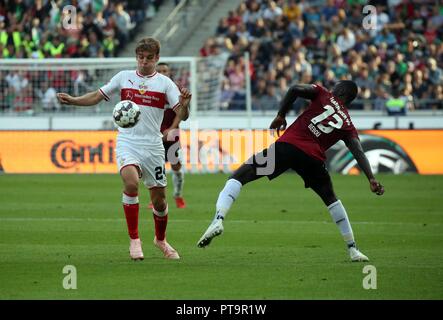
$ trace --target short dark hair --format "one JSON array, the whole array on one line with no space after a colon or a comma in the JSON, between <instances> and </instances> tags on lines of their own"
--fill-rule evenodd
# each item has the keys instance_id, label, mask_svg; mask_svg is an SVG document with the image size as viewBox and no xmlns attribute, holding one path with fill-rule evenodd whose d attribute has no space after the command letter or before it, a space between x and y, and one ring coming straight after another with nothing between
<instances>
[{"instance_id":1,"label":"short dark hair","mask_svg":"<svg viewBox=\"0 0 443 320\"><path fill-rule=\"evenodd\" d=\"M164 66L169 67L169 64L165 62L160 62L156 65L159 66Z\"/></svg>"},{"instance_id":2,"label":"short dark hair","mask_svg":"<svg viewBox=\"0 0 443 320\"><path fill-rule=\"evenodd\" d=\"M333 95L339 98L343 103L348 104L352 102L357 96L358 92L358 88L357 84L353 81L349 80L341 80L335 84L332 90Z\"/></svg>"}]
</instances>

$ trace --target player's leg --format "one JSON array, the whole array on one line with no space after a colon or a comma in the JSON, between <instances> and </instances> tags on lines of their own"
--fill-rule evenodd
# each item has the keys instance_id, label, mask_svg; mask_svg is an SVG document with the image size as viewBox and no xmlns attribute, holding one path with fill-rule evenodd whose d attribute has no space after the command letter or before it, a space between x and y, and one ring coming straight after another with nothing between
<instances>
[{"instance_id":1,"label":"player's leg","mask_svg":"<svg viewBox=\"0 0 443 320\"><path fill-rule=\"evenodd\" d=\"M340 200L337 199L333 189L332 183L330 178L317 183L312 183L311 187L320 197L327 207L333 220L336 224L340 231L348 247L355 246L355 240L353 234L352 228L350 224L348 216L345 209Z\"/></svg>"},{"instance_id":2,"label":"player's leg","mask_svg":"<svg viewBox=\"0 0 443 320\"><path fill-rule=\"evenodd\" d=\"M223 219L225 218L233 203L238 197L240 193L242 186L248 183L256 180L262 177L261 175L257 175L255 166L252 164L244 163L229 177L223 189L219 194L216 204L216 210L215 219Z\"/></svg>"},{"instance_id":3,"label":"player's leg","mask_svg":"<svg viewBox=\"0 0 443 320\"><path fill-rule=\"evenodd\" d=\"M213 238L222 234L224 229L223 225L223 221L234 201L236 200L240 193L242 186L247 183L258 179L263 176L257 176L253 165L244 163L241 167L237 169L231 177L227 181L223 189L219 194L216 204L216 212L213 220L207 229L199 240L197 244L201 248L209 245Z\"/></svg>"},{"instance_id":4,"label":"player's leg","mask_svg":"<svg viewBox=\"0 0 443 320\"><path fill-rule=\"evenodd\" d=\"M165 258L172 259L178 259L180 258L177 252L166 240L166 232L168 220L168 205L166 201L165 187L153 187L149 189L152 202L153 206L153 215L155 227L155 232L154 243L164 254Z\"/></svg>"},{"instance_id":5,"label":"player's leg","mask_svg":"<svg viewBox=\"0 0 443 320\"><path fill-rule=\"evenodd\" d=\"M165 159L170 162L172 171L173 193L177 208L185 208L186 206L183 196L184 174L182 165L180 161L180 155L181 151L180 146L180 140L173 142L164 142L165 152Z\"/></svg>"},{"instance_id":6,"label":"player's leg","mask_svg":"<svg viewBox=\"0 0 443 320\"><path fill-rule=\"evenodd\" d=\"M138 190L140 171L139 167L136 165L130 164L121 168L120 173L123 182L124 188L122 199L123 205L130 241L130 257L134 260L143 260L144 256L142 250L141 243L138 232L139 203L138 196Z\"/></svg>"},{"instance_id":7,"label":"player's leg","mask_svg":"<svg viewBox=\"0 0 443 320\"><path fill-rule=\"evenodd\" d=\"M213 220L205 232L199 240L197 244L200 247L204 247L210 244L213 238L223 233L224 229L223 225L223 221L230 209L233 203L239 196L242 186L248 183L266 176L273 178L286 171L287 167L284 168L283 162L280 161L280 166L277 166L278 161L277 152L274 153L275 150L280 150L280 148L275 148L272 146L268 149L266 149L252 157L244 163L232 174L219 194L216 204L216 212ZM261 160L273 161L275 165L275 171L270 172L267 174L261 174L260 168L265 167L265 163ZM268 151L272 149L272 153Z\"/></svg>"},{"instance_id":8,"label":"player's leg","mask_svg":"<svg viewBox=\"0 0 443 320\"><path fill-rule=\"evenodd\" d=\"M288 167L282 159L283 146L279 144L275 144L253 156L244 163L230 176L223 189L220 193L216 205L216 213L214 219L224 219L233 203L239 195L242 187L246 184L266 176L270 179L274 178L286 171ZM272 161L271 171L268 172L265 170Z\"/></svg>"},{"instance_id":9,"label":"player's leg","mask_svg":"<svg viewBox=\"0 0 443 320\"><path fill-rule=\"evenodd\" d=\"M176 162L178 163L172 164L171 162L173 188L174 192L175 193L173 193L177 208L185 208L186 206L185 200L184 200L183 196L184 174L182 165L180 161Z\"/></svg>"},{"instance_id":10,"label":"player's leg","mask_svg":"<svg viewBox=\"0 0 443 320\"><path fill-rule=\"evenodd\" d=\"M153 187L149 189L151 199L153 206L153 216L155 228L155 236L158 240L163 241L166 237L166 231L168 219L168 206L166 201L165 192L165 187Z\"/></svg>"},{"instance_id":11,"label":"player's leg","mask_svg":"<svg viewBox=\"0 0 443 320\"><path fill-rule=\"evenodd\" d=\"M328 173L325 171L325 178L317 180L318 182L311 183L311 188L319 195L327 207L333 220L336 224L348 248L350 256L352 261L368 261L369 259L357 249L352 228L346 211L341 201L337 199L333 189L332 182Z\"/></svg>"},{"instance_id":12,"label":"player's leg","mask_svg":"<svg viewBox=\"0 0 443 320\"><path fill-rule=\"evenodd\" d=\"M166 232L168 221L168 205L166 199L166 187L167 183L165 171L165 160L163 148L151 148L144 152L144 157L142 165L143 177L144 175L143 181L145 185L149 190L153 208L152 208L155 230L154 244L163 252L165 258L172 259L178 259L180 258L176 250L172 248L166 240Z\"/></svg>"}]
</instances>

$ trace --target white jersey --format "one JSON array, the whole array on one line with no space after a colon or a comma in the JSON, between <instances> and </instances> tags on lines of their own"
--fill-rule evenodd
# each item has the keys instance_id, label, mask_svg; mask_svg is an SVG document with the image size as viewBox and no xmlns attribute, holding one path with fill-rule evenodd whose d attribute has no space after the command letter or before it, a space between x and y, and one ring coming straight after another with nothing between
<instances>
[{"instance_id":1,"label":"white jersey","mask_svg":"<svg viewBox=\"0 0 443 320\"><path fill-rule=\"evenodd\" d=\"M137 70L126 70L118 73L105 85L99 89L105 100L109 102L110 96L114 93L119 92L121 100L130 100L136 103L140 108L141 113L139 122L134 128L118 128L119 132L117 141L147 145L162 145L162 134L160 129L164 114L164 109L172 109L175 111L179 105L179 100L180 92L176 84L168 77L156 72L149 76L142 76Z\"/></svg>"}]
</instances>

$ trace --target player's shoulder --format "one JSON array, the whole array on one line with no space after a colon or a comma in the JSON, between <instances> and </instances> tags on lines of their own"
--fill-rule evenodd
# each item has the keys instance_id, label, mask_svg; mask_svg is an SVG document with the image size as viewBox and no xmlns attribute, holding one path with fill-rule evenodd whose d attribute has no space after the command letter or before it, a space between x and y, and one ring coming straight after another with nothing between
<instances>
[{"instance_id":1,"label":"player's shoulder","mask_svg":"<svg viewBox=\"0 0 443 320\"><path fill-rule=\"evenodd\" d=\"M119 72L115 74L115 77L124 78L128 78L136 74L136 71L134 70L123 70L119 71Z\"/></svg>"},{"instance_id":2,"label":"player's shoulder","mask_svg":"<svg viewBox=\"0 0 443 320\"><path fill-rule=\"evenodd\" d=\"M316 83L312 84L312 87L320 93L329 94L330 94L330 91L326 88L320 84Z\"/></svg>"},{"instance_id":3,"label":"player's shoulder","mask_svg":"<svg viewBox=\"0 0 443 320\"><path fill-rule=\"evenodd\" d=\"M118 74L130 76L131 75L136 75L136 72L138 71L134 70L121 70Z\"/></svg>"},{"instance_id":4,"label":"player's shoulder","mask_svg":"<svg viewBox=\"0 0 443 320\"><path fill-rule=\"evenodd\" d=\"M172 79L169 78L169 77L158 72L157 72L155 76L159 81L162 81L166 83L173 83Z\"/></svg>"},{"instance_id":5,"label":"player's shoulder","mask_svg":"<svg viewBox=\"0 0 443 320\"><path fill-rule=\"evenodd\" d=\"M159 77L159 81L163 83L166 87L173 88L174 88L180 89L180 86L169 77L165 75L158 73Z\"/></svg>"}]
</instances>

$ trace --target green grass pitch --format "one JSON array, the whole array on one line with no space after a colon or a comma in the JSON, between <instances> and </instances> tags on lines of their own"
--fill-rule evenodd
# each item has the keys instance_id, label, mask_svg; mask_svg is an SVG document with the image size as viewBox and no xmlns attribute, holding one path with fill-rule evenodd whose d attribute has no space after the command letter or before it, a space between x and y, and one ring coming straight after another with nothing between
<instances>
[{"instance_id":1,"label":"green grass pitch","mask_svg":"<svg viewBox=\"0 0 443 320\"><path fill-rule=\"evenodd\" d=\"M118 175L0 175L0 299L443 299L443 176L394 175L380 175L379 179L385 185L386 193L381 198L371 194L365 178L361 176L333 176L336 193L347 209L359 248L372 260L368 263L351 263L339 232L319 198L310 190L304 189L302 180L294 174L286 174L272 182L262 179L245 186L225 221L225 234L215 239L207 249L197 248L196 243L213 216L216 199L226 180L227 175L191 175L187 174L184 191L189 208L180 210L170 201L168 239L183 257L180 261L167 261L153 245L153 214L147 210L148 194L144 188L140 193L141 207L139 228L145 256L145 261L134 262L129 259L127 231L121 204L121 183ZM74 265L77 271L77 290L65 290L62 285L64 265ZM363 289L364 265L372 265L376 268L377 289ZM167 198L172 200L170 189Z\"/></svg>"}]
</instances>

